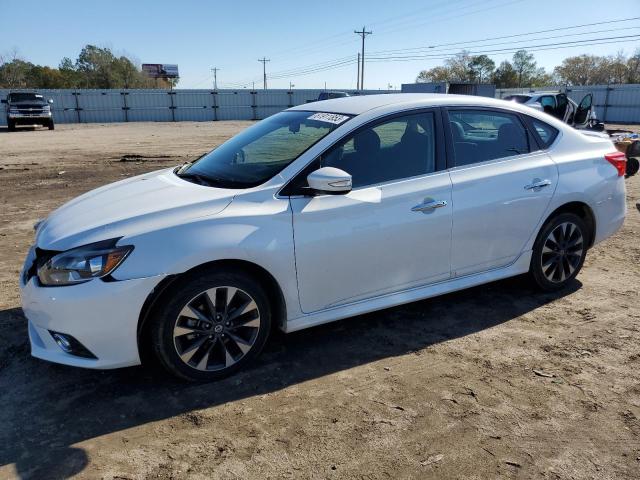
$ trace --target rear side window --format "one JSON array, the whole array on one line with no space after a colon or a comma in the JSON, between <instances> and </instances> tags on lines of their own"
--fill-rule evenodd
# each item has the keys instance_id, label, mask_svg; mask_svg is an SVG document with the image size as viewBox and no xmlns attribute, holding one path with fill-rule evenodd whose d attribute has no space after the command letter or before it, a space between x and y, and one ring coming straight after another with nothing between
<instances>
[{"instance_id":1,"label":"rear side window","mask_svg":"<svg viewBox=\"0 0 640 480\"><path fill-rule=\"evenodd\" d=\"M537 119L531 117L527 117L527 121L531 123L530 124L533 129L536 133L543 149L548 148L555 140L558 135L559 131L555 128L548 124Z\"/></svg>"},{"instance_id":2,"label":"rear side window","mask_svg":"<svg viewBox=\"0 0 640 480\"><path fill-rule=\"evenodd\" d=\"M525 128L518 116L510 113L490 110L459 110L449 110L449 118L452 134L456 166L462 166L526 153L530 153L529 137Z\"/></svg>"}]
</instances>

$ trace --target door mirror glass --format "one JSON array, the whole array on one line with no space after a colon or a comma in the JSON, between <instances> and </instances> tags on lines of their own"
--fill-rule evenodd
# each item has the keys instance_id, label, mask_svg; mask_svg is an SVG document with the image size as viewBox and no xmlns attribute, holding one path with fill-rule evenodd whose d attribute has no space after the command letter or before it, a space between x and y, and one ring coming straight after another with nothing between
<instances>
[{"instance_id":1,"label":"door mirror glass","mask_svg":"<svg viewBox=\"0 0 640 480\"><path fill-rule=\"evenodd\" d=\"M351 191L352 187L352 179L351 175L344 171L333 167L323 167L314 171L307 176L307 181L310 188L319 193L330 194L345 194Z\"/></svg>"}]
</instances>

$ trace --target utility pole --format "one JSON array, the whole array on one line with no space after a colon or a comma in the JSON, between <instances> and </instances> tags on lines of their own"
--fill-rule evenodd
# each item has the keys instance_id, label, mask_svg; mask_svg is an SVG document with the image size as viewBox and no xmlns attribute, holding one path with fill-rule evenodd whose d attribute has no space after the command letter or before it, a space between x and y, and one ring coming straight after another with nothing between
<instances>
[{"instance_id":1,"label":"utility pole","mask_svg":"<svg viewBox=\"0 0 640 480\"><path fill-rule=\"evenodd\" d=\"M271 59L266 59L266 57L263 57L263 59L258 59L259 62L263 63L263 89L267 90L267 85L266 66L266 62L269 62L270 60Z\"/></svg>"},{"instance_id":2,"label":"utility pole","mask_svg":"<svg viewBox=\"0 0 640 480\"><path fill-rule=\"evenodd\" d=\"M361 55L358 51L357 58L357 83L356 90L359 90L360 80L360 55Z\"/></svg>"},{"instance_id":3,"label":"utility pole","mask_svg":"<svg viewBox=\"0 0 640 480\"><path fill-rule=\"evenodd\" d=\"M213 89L216 90L217 90L217 71L221 69L214 67L210 69L213 73Z\"/></svg>"},{"instance_id":4,"label":"utility pole","mask_svg":"<svg viewBox=\"0 0 640 480\"><path fill-rule=\"evenodd\" d=\"M363 25L362 31L353 31L357 34L362 37L362 45L361 62L362 62L360 70L360 90L364 90L364 78L365 48L365 36L372 34L372 31L367 31Z\"/></svg>"},{"instance_id":5,"label":"utility pole","mask_svg":"<svg viewBox=\"0 0 640 480\"><path fill-rule=\"evenodd\" d=\"M291 91L295 86L291 81L289 85L289 90Z\"/></svg>"}]
</instances>

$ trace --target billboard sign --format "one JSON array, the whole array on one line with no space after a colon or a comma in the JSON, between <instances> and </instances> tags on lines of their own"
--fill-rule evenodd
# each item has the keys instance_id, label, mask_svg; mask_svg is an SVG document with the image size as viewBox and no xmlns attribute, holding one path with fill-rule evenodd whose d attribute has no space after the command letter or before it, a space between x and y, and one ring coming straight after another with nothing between
<instances>
[{"instance_id":1,"label":"billboard sign","mask_svg":"<svg viewBox=\"0 0 640 480\"><path fill-rule=\"evenodd\" d=\"M179 76L178 65L174 64L142 64L142 70L148 77L153 78L178 78Z\"/></svg>"}]
</instances>

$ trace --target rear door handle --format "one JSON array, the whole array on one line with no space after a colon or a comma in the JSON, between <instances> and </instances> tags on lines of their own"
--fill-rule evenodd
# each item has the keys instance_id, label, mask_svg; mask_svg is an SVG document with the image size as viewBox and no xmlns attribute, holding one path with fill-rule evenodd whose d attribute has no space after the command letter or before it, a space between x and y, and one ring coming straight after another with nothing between
<instances>
[{"instance_id":1,"label":"rear door handle","mask_svg":"<svg viewBox=\"0 0 640 480\"><path fill-rule=\"evenodd\" d=\"M419 204L411 208L411 211L418 212L422 212L432 210L443 207L447 206L447 202L443 200L439 201L431 201Z\"/></svg>"},{"instance_id":2,"label":"rear door handle","mask_svg":"<svg viewBox=\"0 0 640 480\"><path fill-rule=\"evenodd\" d=\"M551 185L551 181L547 179L543 180L534 179L533 183L524 186L525 191L526 190L531 190L540 189L548 186Z\"/></svg>"}]
</instances>

